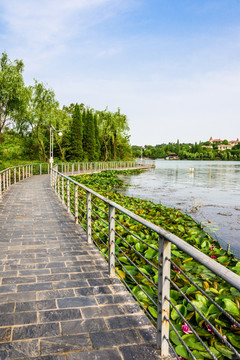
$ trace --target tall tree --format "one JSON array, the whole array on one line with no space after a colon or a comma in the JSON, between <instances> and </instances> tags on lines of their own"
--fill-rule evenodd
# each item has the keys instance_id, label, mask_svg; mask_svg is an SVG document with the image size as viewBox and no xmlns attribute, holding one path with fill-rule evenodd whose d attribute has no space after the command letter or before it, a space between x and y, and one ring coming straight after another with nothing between
<instances>
[{"instance_id":1,"label":"tall tree","mask_svg":"<svg viewBox=\"0 0 240 360\"><path fill-rule=\"evenodd\" d=\"M24 65L22 60L16 60L13 62L10 61L6 53L2 53L2 57L0 59L0 133L2 132L5 126L7 126L8 122L15 121L17 116L23 112L26 104L27 90L24 84L22 73L23 73Z\"/></svg>"},{"instance_id":2,"label":"tall tree","mask_svg":"<svg viewBox=\"0 0 240 360\"><path fill-rule=\"evenodd\" d=\"M87 155L88 161L92 161L94 160L95 146L95 137L94 120L93 111L89 109L87 109L85 123L85 149L84 149Z\"/></svg>"},{"instance_id":3,"label":"tall tree","mask_svg":"<svg viewBox=\"0 0 240 360\"><path fill-rule=\"evenodd\" d=\"M55 95L53 90L47 88L44 84L39 82L35 80L35 85L30 87L30 96L27 110L25 114L25 122L29 124L32 130L32 131L38 142L42 152L43 160L46 161L48 159L46 154L44 142L44 134L50 125L54 120L54 112L58 107L58 103L55 99Z\"/></svg>"},{"instance_id":4,"label":"tall tree","mask_svg":"<svg viewBox=\"0 0 240 360\"><path fill-rule=\"evenodd\" d=\"M83 137L82 122L82 118L80 110L80 107L77 103L74 108L72 119L71 138L72 138L71 147L72 147L71 152L73 159L79 160L82 159L83 155L82 139Z\"/></svg>"}]
</instances>

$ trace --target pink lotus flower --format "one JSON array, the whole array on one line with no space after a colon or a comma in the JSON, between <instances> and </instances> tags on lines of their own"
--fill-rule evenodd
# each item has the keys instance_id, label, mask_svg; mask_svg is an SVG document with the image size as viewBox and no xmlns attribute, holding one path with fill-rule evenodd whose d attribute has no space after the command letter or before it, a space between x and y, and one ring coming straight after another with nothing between
<instances>
[{"instance_id":1,"label":"pink lotus flower","mask_svg":"<svg viewBox=\"0 0 240 360\"><path fill-rule=\"evenodd\" d=\"M211 258L216 259L217 257L215 255L211 255Z\"/></svg>"},{"instance_id":2,"label":"pink lotus flower","mask_svg":"<svg viewBox=\"0 0 240 360\"><path fill-rule=\"evenodd\" d=\"M183 326L182 324L182 329L185 334L189 334L192 333L192 332L189 327L185 322Z\"/></svg>"},{"instance_id":3,"label":"pink lotus flower","mask_svg":"<svg viewBox=\"0 0 240 360\"><path fill-rule=\"evenodd\" d=\"M206 325L207 330L212 334L214 334L212 327L210 325Z\"/></svg>"},{"instance_id":4,"label":"pink lotus flower","mask_svg":"<svg viewBox=\"0 0 240 360\"><path fill-rule=\"evenodd\" d=\"M179 356L179 360L185 360L183 357Z\"/></svg>"},{"instance_id":5,"label":"pink lotus flower","mask_svg":"<svg viewBox=\"0 0 240 360\"><path fill-rule=\"evenodd\" d=\"M230 326L233 328L237 328L237 325L234 324Z\"/></svg>"},{"instance_id":6,"label":"pink lotus flower","mask_svg":"<svg viewBox=\"0 0 240 360\"><path fill-rule=\"evenodd\" d=\"M211 245L210 247L210 251L211 250L216 247L215 245Z\"/></svg>"},{"instance_id":7,"label":"pink lotus flower","mask_svg":"<svg viewBox=\"0 0 240 360\"><path fill-rule=\"evenodd\" d=\"M175 265L173 269L178 273L180 273L180 271L178 270L176 266Z\"/></svg>"},{"instance_id":8,"label":"pink lotus flower","mask_svg":"<svg viewBox=\"0 0 240 360\"><path fill-rule=\"evenodd\" d=\"M208 223L211 223L211 220L208 220Z\"/></svg>"}]
</instances>

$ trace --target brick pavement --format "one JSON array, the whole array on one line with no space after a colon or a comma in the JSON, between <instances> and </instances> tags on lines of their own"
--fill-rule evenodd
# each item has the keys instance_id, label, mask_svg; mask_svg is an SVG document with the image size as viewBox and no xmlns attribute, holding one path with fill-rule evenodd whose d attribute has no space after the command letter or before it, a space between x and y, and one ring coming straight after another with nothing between
<instances>
[{"instance_id":1,"label":"brick pavement","mask_svg":"<svg viewBox=\"0 0 240 360\"><path fill-rule=\"evenodd\" d=\"M49 185L49 177L44 175L29 178L11 187L0 202L0 359L71 360L146 360L153 360L161 358L156 350L155 330L134 300L117 278L109 278L107 271L107 264L93 245L87 245L86 236L80 226L74 224L73 218L60 203Z\"/></svg>"}]
</instances>

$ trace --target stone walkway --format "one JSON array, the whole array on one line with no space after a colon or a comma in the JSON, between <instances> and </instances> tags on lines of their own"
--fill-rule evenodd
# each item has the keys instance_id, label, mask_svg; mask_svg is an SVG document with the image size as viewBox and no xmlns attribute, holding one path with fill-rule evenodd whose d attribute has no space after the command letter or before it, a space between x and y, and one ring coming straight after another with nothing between
<instances>
[{"instance_id":1,"label":"stone walkway","mask_svg":"<svg viewBox=\"0 0 240 360\"><path fill-rule=\"evenodd\" d=\"M141 310L117 278L109 278L107 271L107 264L93 245L88 245L84 231L79 226L75 225L72 217L60 203L49 185L49 177L45 175L29 178L11 187L0 202L0 359L71 360L133 360L153 360L161 358L156 350L155 330Z\"/></svg>"}]
</instances>

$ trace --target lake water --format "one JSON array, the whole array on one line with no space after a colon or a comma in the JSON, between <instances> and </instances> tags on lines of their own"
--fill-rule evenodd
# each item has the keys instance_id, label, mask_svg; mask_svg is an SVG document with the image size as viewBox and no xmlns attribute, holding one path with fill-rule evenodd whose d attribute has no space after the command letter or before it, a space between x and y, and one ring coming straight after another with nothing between
<instances>
[{"instance_id":1,"label":"lake water","mask_svg":"<svg viewBox=\"0 0 240 360\"><path fill-rule=\"evenodd\" d=\"M240 257L240 162L195 161L178 161L156 160L156 168L134 176L124 176L124 180L132 186L125 188L120 191L127 195L150 200L154 202L179 209L183 212L188 214L203 224L208 231L213 231L216 237L224 249L230 243L231 250L236 256Z\"/></svg>"}]
</instances>

